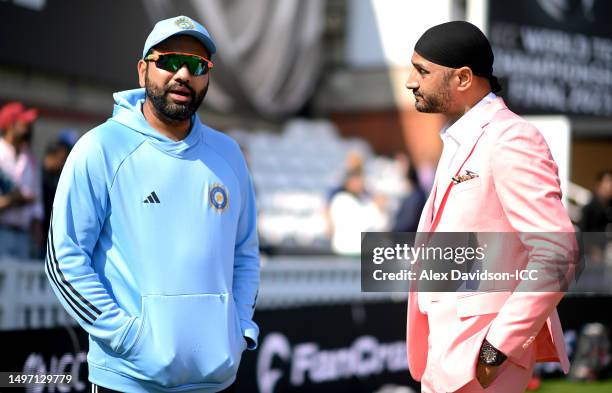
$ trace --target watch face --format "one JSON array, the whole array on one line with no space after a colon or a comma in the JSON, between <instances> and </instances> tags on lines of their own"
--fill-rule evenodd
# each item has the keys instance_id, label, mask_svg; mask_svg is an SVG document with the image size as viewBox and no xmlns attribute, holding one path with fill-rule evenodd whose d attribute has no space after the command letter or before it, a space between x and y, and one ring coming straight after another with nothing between
<instances>
[{"instance_id":1,"label":"watch face","mask_svg":"<svg viewBox=\"0 0 612 393\"><path fill-rule=\"evenodd\" d=\"M482 363L495 366L500 365L505 359L505 355L504 355L487 342L481 347L480 357L479 357Z\"/></svg>"},{"instance_id":2,"label":"watch face","mask_svg":"<svg viewBox=\"0 0 612 393\"><path fill-rule=\"evenodd\" d=\"M486 349L484 353L485 360L487 364L494 364L498 359L497 354L494 350L490 349Z\"/></svg>"}]
</instances>

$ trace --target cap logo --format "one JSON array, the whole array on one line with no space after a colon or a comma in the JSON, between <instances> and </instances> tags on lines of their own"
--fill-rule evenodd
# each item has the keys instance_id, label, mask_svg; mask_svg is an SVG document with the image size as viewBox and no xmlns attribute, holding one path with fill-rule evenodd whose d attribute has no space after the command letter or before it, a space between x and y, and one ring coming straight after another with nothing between
<instances>
[{"instance_id":1,"label":"cap logo","mask_svg":"<svg viewBox=\"0 0 612 393\"><path fill-rule=\"evenodd\" d=\"M176 25L180 28L185 30L190 29L195 29L195 25L194 24L189 18L185 17L179 17L175 22Z\"/></svg>"}]
</instances>

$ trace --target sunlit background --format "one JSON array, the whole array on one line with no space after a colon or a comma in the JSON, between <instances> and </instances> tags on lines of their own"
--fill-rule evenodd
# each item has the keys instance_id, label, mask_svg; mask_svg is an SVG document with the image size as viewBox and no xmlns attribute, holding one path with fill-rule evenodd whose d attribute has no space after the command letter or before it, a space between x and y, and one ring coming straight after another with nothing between
<instances>
[{"instance_id":1,"label":"sunlit background","mask_svg":"<svg viewBox=\"0 0 612 393\"><path fill-rule=\"evenodd\" d=\"M442 118L415 112L413 96L404 86L415 41L430 26L450 20L467 20L479 26L490 39L496 58L494 69L504 88L501 94L510 108L529 119L542 131L558 164L565 204L578 231L598 232L607 240L595 253L601 280L590 292L569 293L558 307L574 366L569 376L563 376L555 364L538 365L531 387L543 392L612 392L610 357L612 246L609 240L612 229L612 42L612 3L605 0L431 0L426 2L379 0L109 0L0 0L0 106L16 100L39 112L32 125L31 158L38 170L38 191L31 220L18 227L30 237L26 258L8 254L9 245L0 243L0 343L18 343L0 359L0 371L42 370L72 373L81 383L46 391L86 391L86 335L65 313L48 286L43 264L46 224L55 179L64 161L58 145L70 147L78 137L111 116L113 92L138 87L136 67L146 37L157 20L183 14L204 23L218 46L210 89L199 114L203 122L237 139L247 158L256 189L262 267L260 296L255 319L261 326L260 347L244 356L237 382L238 392L418 392L418 384L410 378L405 359L406 293L362 293L359 258L361 231L415 231L423 198L430 192L441 147L439 134ZM583 212L596 200L603 206L603 226L594 227ZM341 197L354 187L360 198L346 205Z\"/></svg>"}]
</instances>

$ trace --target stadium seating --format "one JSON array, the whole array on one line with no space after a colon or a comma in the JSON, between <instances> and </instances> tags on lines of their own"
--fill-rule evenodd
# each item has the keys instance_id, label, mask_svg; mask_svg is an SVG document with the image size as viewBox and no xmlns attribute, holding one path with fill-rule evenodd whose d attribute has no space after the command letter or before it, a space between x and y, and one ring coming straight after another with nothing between
<instances>
[{"instance_id":1,"label":"stadium seating","mask_svg":"<svg viewBox=\"0 0 612 393\"><path fill-rule=\"evenodd\" d=\"M280 134L267 131L248 132L243 130L231 130L227 133L238 141L246 152L256 191L259 216L258 221L261 243L271 247L306 250L329 250L329 231L325 213L330 192L341 184L344 174L347 154L356 152L363 158L367 189L374 193L385 195L389 199L388 215L393 217L400 197L407 190L403 175L392 159L375 155L367 142L357 138L341 138L334 124L325 120L310 120L296 119L288 122Z\"/></svg>"}]
</instances>

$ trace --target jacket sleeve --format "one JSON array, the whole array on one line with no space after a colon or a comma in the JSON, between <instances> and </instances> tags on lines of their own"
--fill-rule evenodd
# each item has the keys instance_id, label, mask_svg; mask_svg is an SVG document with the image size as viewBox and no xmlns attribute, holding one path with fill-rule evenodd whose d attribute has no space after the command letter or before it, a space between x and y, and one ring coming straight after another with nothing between
<instances>
[{"instance_id":1,"label":"jacket sleeve","mask_svg":"<svg viewBox=\"0 0 612 393\"><path fill-rule=\"evenodd\" d=\"M520 359L533 342L563 296L563 292L573 276L576 247L575 235L572 224L562 203L557 169L544 138L536 128L526 123L519 123L506 130L498 140L491 155L491 169L494 175L494 185L505 214L513 230L517 232L528 253L527 269L535 269L541 271L537 278L544 278L544 282L538 284L521 282L502 307L491 325L486 338L490 343L505 354L516 360Z\"/></svg>"},{"instance_id":2,"label":"jacket sleeve","mask_svg":"<svg viewBox=\"0 0 612 393\"><path fill-rule=\"evenodd\" d=\"M92 261L92 256L109 209L108 203L108 177L101 146L91 136L91 132L82 138L73 149L61 174L53 205L51 223L47 240L46 267L47 276L56 295L65 309L87 332L93 340L98 340L120 354L127 351L127 344L133 341L137 329L130 329L136 319L130 316L118 306L102 283Z\"/></svg>"},{"instance_id":3,"label":"jacket sleeve","mask_svg":"<svg viewBox=\"0 0 612 393\"><path fill-rule=\"evenodd\" d=\"M257 232L254 188L245 164L243 171L244 175L242 183L243 194L242 203L236 236L234 260L233 281L233 292L242 331L243 335L247 340L248 349L252 350L257 347L259 329L253 320L253 316L258 293L260 264L259 257L259 246Z\"/></svg>"}]
</instances>

